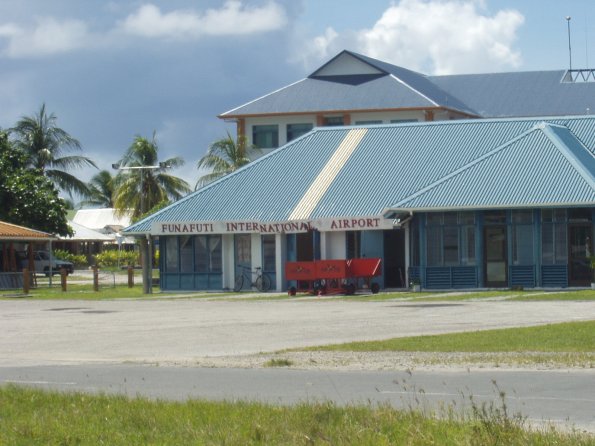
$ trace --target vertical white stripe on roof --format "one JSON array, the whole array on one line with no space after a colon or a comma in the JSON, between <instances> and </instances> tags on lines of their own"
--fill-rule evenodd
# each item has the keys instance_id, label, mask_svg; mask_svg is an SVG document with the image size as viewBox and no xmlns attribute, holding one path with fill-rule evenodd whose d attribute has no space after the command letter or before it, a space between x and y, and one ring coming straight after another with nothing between
<instances>
[{"instance_id":1,"label":"vertical white stripe on roof","mask_svg":"<svg viewBox=\"0 0 595 446\"><path fill-rule=\"evenodd\" d=\"M289 217L290 220L300 220L309 218L323 196L367 132L367 128L354 129L349 130L346 136L312 183L292 212Z\"/></svg>"}]
</instances>

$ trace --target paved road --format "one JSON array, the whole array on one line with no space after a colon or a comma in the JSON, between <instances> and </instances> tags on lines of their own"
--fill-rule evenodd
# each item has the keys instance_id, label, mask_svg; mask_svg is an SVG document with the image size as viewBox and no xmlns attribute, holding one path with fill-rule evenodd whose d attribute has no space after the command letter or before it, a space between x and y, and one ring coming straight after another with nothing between
<instances>
[{"instance_id":1,"label":"paved road","mask_svg":"<svg viewBox=\"0 0 595 446\"><path fill-rule=\"evenodd\" d=\"M127 365L79 365L67 366L0 367L0 384L11 383L58 390L113 393L164 399L185 400L191 398L202 398L214 400L247 400L286 404L304 401L332 401L339 405L352 404L389 404L395 407L437 410L441 407L450 407L459 413L471 410L471 398L479 408L483 404L491 405L500 411L503 407L499 391L505 392L504 400L510 415L522 413L530 424L538 424L546 420L557 425L595 431L595 390L593 374L581 371L567 372L503 371L443 372L415 371L411 374L403 371L392 372L372 371L336 371L273 369L222 369Z\"/></svg>"},{"instance_id":2,"label":"paved road","mask_svg":"<svg viewBox=\"0 0 595 446\"><path fill-rule=\"evenodd\" d=\"M202 357L267 352L288 348L360 340L384 339L392 337L539 324L563 321L595 319L595 302L508 302L504 301L435 303L395 302L351 302L310 297L303 300L279 301L220 300L178 299L86 301L41 301L17 299L0 301L0 365L19 365L103 362L170 362L192 364Z\"/></svg>"}]
</instances>

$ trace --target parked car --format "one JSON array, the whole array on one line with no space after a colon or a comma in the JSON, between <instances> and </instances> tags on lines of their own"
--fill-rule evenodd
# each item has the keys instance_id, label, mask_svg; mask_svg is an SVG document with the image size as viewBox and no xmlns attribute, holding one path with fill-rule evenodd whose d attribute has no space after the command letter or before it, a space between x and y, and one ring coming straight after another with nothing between
<instances>
[{"instance_id":1,"label":"parked car","mask_svg":"<svg viewBox=\"0 0 595 446\"><path fill-rule=\"evenodd\" d=\"M35 270L36 273L42 273L49 277L50 273L50 253L47 251L34 251L33 255ZM61 269L65 269L67 274L73 273L74 269L73 263L56 258L52 256L51 269L52 275L60 274ZM28 263L27 262L28 256L27 252L20 251L19 254L19 259L21 263L21 267L27 267Z\"/></svg>"}]
</instances>

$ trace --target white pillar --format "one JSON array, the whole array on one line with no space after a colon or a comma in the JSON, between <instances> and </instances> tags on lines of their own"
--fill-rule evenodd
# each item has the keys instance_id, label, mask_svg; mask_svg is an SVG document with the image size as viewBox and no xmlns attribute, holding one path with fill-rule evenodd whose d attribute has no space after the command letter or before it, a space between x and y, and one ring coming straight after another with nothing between
<instances>
[{"instance_id":1,"label":"white pillar","mask_svg":"<svg viewBox=\"0 0 595 446\"><path fill-rule=\"evenodd\" d=\"M233 289L235 279L234 256L234 238L233 234L222 234L222 284L223 288Z\"/></svg>"}]
</instances>

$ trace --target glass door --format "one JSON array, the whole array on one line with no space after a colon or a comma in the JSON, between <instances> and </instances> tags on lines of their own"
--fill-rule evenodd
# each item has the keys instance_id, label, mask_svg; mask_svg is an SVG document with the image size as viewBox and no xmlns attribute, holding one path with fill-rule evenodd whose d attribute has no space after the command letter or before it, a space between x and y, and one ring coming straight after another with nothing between
<instances>
[{"instance_id":1,"label":"glass door","mask_svg":"<svg viewBox=\"0 0 595 446\"><path fill-rule=\"evenodd\" d=\"M507 226L503 225L487 226L484 229L484 260L485 282L485 287L504 287L508 286L507 269L508 271L507 258Z\"/></svg>"},{"instance_id":2,"label":"glass door","mask_svg":"<svg viewBox=\"0 0 595 446\"><path fill-rule=\"evenodd\" d=\"M591 224L569 224L568 231L569 245L569 286L588 286L591 282L591 271L589 258L592 254L591 235Z\"/></svg>"},{"instance_id":3,"label":"glass door","mask_svg":"<svg viewBox=\"0 0 595 446\"><path fill-rule=\"evenodd\" d=\"M236 234L234 239L235 263L235 281L240 275L245 274L245 279L241 289L250 290L252 277L251 268L251 234Z\"/></svg>"}]
</instances>

